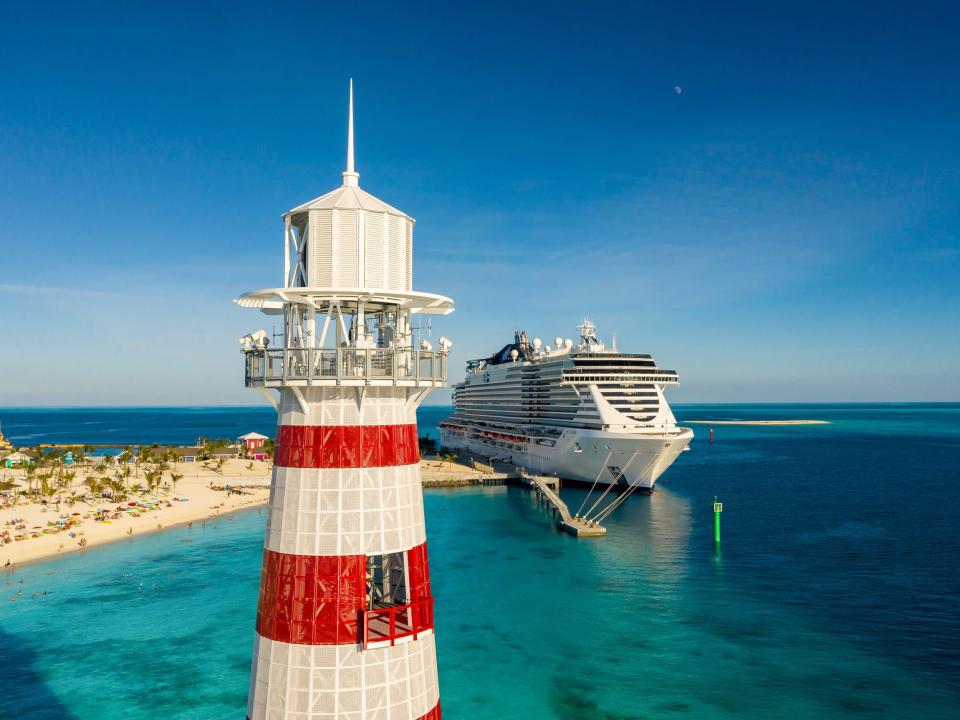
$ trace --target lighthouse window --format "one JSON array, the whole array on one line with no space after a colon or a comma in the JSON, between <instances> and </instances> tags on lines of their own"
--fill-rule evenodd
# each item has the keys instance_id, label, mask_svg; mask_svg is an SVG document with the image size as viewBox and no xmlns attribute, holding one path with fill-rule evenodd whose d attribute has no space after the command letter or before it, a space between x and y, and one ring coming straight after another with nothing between
<instances>
[{"instance_id":1,"label":"lighthouse window","mask_svg":"<svg viewBox=\"0 0 960 720\"><path fill-rule=\"evenodd\" d=\"M397 552L383 555L367 556L366 584L367 606L369 610L403 604L407 602L407 594L406 572L403 553Z\"/></svg>"}]
</instances>

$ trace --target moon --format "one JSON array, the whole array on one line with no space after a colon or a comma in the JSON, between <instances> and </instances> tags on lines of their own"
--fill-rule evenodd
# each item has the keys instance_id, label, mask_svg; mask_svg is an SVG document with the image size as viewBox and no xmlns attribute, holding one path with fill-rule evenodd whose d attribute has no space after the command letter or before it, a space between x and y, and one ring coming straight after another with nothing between
<instances>
[{"instance_id":1,"label":"moon","mask_svg":"<svg viewBox=\"0 0 960 720\"><path fill-rule=\"evenodd\" d=\"M674 88L674 92L678 95L682 94L683 91L681 87L679 86L675 86Z\"/></svg>"}]
</instances>

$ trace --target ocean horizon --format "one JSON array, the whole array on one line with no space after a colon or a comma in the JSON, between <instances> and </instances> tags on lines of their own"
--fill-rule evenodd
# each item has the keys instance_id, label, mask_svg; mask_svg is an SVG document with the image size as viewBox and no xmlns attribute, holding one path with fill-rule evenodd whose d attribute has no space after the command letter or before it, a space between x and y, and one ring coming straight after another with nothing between
<instances>
[{"instance_id":1,"label":"ocean horizon","mask_svg":"<svg viewBox=\"0 0 960 720\"><path fill-rule=\"evenodd\" d=\"M0 430L8 440L16 445L59 444L79 443L129 445L158 443L162 445L195 443L198 437L234 439L253 430L273 437L276 426L276 411L268 405L143 405L138 406L44 406L0 407ZM771 419L792 419L793 410L800 410L807 415L818 408L836 411L846 409L941 409L960 408L960 402L865 402L861 403L682 403L670 404L679 422L696 419L715 420L738 419L738 412L768 411ZM420 433L438 439L437 423L453 410L450 404L421 405L417 412Z\"/></svg>"}]
</instances>

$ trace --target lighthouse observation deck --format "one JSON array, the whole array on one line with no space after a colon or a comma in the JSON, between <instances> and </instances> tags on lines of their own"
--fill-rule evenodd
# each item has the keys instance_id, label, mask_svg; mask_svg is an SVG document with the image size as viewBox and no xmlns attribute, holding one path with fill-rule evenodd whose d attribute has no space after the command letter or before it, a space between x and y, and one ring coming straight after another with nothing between
<instances>
[{"instance_id":1,"label":"lighthouse observation deck","mask_svg":"<svg viewBox=\"0 0 960 720\"><path fill-rule=\"evenodd\" d=\"M447 377L447 356L445 352L387 348L287 348L283 349L252 349L245 351L246 387L321 386L393 386L434 388L446 386Z\"/></svg>"}]
</instances>

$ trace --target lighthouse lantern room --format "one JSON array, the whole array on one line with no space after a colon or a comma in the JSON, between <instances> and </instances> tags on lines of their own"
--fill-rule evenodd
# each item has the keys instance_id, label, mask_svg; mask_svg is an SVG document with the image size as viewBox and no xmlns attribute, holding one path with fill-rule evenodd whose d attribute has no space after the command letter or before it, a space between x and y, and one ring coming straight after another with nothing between
<instances>
[{"instance_id":1,"label":"lighthouse lantern room","mask_svg":"<svg viewBox=\"0 0 960 720\"><path fill-rule=\"evenodd\" d=\"M454 310L451 298L412 291L412 218L363 191L354 167L353 92L351 81L346 169L341 187L284 214L284 275L282 287L247 293L235 301L241 306L256 308L283 321L282 347L273 347L264 329L242 338L247 386L260 390L278 410L278 430L262 567L247 720L440 720L431 592L417 442L416 408L431 389L446 385L448 341L440 337L436 350L428 339L415 343L413 314L446 314Z\"/></svg>"}]
</instances>

